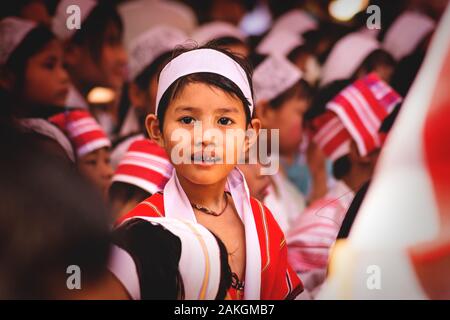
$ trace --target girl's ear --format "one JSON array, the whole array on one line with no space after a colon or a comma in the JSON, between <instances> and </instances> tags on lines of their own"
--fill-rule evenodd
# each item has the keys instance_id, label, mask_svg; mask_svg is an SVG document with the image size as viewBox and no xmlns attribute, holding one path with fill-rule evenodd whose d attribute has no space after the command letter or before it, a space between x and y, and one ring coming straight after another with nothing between
<instances>
[{"instance_id":1,"label":"girl's ear","mask_svg":"<svg viewBox=\"0 0 450 320\"><path fill-rule=\"evenodd\" d=\"M159 124L159 120L158 120L156 115L154 114L148 114L146 118L146 119L145 123L148 134L152 140L156 142L160 147L164 148L165 145L163 136L162 131Z\"/></svg>"},{"instance_id":2,"label":"girl's ear","mask_svg":"<svg viewBox=\"0 0 450 320\"><path fill-rule=\"evenodd\" d=\"M256 104L255 109L255 113L257 118L260 119L260 125L265 128L271 127L270 126L273 121L273 116L274 112L269 103L269 101L265 100L261 100Z\"/></svg>"},{"instance_id":3,"label":"girl's ear","mask_svg":"<svg viewBox=\"0 0 450 320\"><path fill-rule=\"evenodd\" d=\"M261 122L259 119L255 118L253 119L252 119L247 129L252 131L252 133L246 137L244 149L245 153L247 153L250 149L257 141L260 132L261 126Z\"/></svg>"}]
</instances>

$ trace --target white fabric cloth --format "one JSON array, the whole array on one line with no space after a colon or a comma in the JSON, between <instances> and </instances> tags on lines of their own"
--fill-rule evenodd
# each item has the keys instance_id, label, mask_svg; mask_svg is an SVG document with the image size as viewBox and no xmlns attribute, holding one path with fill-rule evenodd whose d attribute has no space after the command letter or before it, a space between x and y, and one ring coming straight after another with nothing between
<instances>
[{"instance_id":1,"label":"white fabric cloth","mask_svg":"<svg viewBox=\"0 0 450 320\"><path fill-rule=\"evenodd\" d=\"M296 84L302 77L302 72L297 67L284 57L280 56L269 56L261 63L258 66L255 70L253 76L253 83L256 103L263 101L269 101L281 94Z\"/></svg>"},{"instance_id":2,"label":"white fabric cloth","mask_svg":"<svg viewBox=\"0 0 450 320\"><path fill-rule=\"evenodd\" d=\"M434 29L435 23L433 19L423 14L412 11L407 11L399 16L390 27L385 36L382 45L385 50L392 54L394 58L398 61L413 52L414 50L423 39L427 35Z\"/></svg>"},{"instance_id":3,"label":"white fabric cloth","mask_svg":"<svg viewBox=\"0 0 450 320\"><path fill-rule=\"evenodd\" d=\"M113 245L110 252L110 257L108 263L108 268L111 273L119 280L133 300L141 300L140 288L140 284L136 265L133 259L130 254L121 248L115 245Z\"/></svg>"},{"instance_id":4,"label":"white fabric cloth","mask_svg":"<svg viewBox=\"0 0 450 320\"><path fill-rule=\"evenodd\" d=\"M380 47L380 46L377 40L363 33L355 32L340 39L334 46L322 68L322 78L320 84L322 87L336 80L346 79L352 76L353 74L369 54Z\"/></svg>"},{"instance_id":5,"label":"white fabric cloth","mask_svg":"<svg viewBox=\"0 0 450 320\"><path fill-rule=\"evenodd\" d=\"M8 17L0 20L0 65L5 64L9 58L11 54L20 44L32 29L36 27L35 23L30 21L15 17Z\"/></svg>"},{"instance_id":6,"label":"white fabric cloth","mask_svg":"<svg viewBox=\"0 0 450 320\"><path fill-rule=\"evenodd\" d=\"M310 206L291 224L290 229L286 235L286 239L288 246L288 253L289 261L294 269L299 275L308 291L314 296L319 290L326 277L326 273L329 259L329 252L335 242L346 213L354 197L355 193L342 181L337 181L334 185L323 198L316 201Z\"/></svg>"},{"instance_id":7,"label":"white fabric cloth","mask_svg":"<svg viewBox=\"0 0 450 320\"><path fill-rule=\"evenodd\" d=\"M272 30L288 30L300 35L308 31L313 30L318 28L318 24L316 20L303 10L296 9L287 12L278 18L273 25Z\"/></svg>"},{"instance_id":8,"label":"white fabric cloth","mask_svg":"<svg viewBox=\"0 0 450 320\"><path fill-rule=\"evenodd\" d=\"M245 287L244 298L247 300L252 299L256 300L260 298L261 282L261 259L260 246L255 222L250 202L250 197L247 185L243 175L236 167L228 176L227 185L228 192L230 192L236 208L245 228L246 246L246 258ZM181 186L174 169L172 177L166 185L164 189L164 209L166 217L181 219L197 222L194 211L184 191Z\"/></svg>"},{"instance_id":9,"label":"white fabric cloth","mask_svg":"<svg viewBox=\"0 0 450 320\"><path fill-rule=\"evenodd\" d=\"M218 39L226 37L230 37L235 38L245 43L246 39L245 35L236 27L232 24L220 21L216 21L201 25L192 33L191 38L196 41L199 45L203 45L212 40Z\"/></svg>"},{"instance_id":10,"label":"white fabric cloth","mask_svg":"<svg viewBox=\"0 0 450 320\"><path fill-rule=\"evenodd\" d=\"M282 173L279 172L271 177L276 188L270 187L268 194L264 200L264 204L269 208L281 229L284 232L288 231L291 225L299 215L301 215L305 207L305 201L304 197L294 184Z\"/></svg>"},{"instance_id":11,"label":"white fabric cloth","mask_svg":"<svg viewBox=\"0 0 450 320\"><path fill-rule=\"evenodd\" d=\"M280 29L276 29L269 32L259 44L256 49L257 53L265 55L277 55L286 56L295 48L303 44L303 40L301 36L289 30Z\"/></svg>"},{"instance_id":12,"label":"white fabric cloth","mask_svg":"<svg viewBox=\"0 0 450 320\"><path fill-rule=\"evenodd\" d=\"M129 78L133 80L146 68L154 62L153 61L163 54L171 51L178 46L183 44L187 39L187 35L179 29L171 26L161 25L162 26L157 26L141 34L130 43L129 58Z\"/></svg>"},{"instance_id":13,"label":"white fabric cloth","mask_svg":"<svg viewBox=\"0 0 450 320\"><path fill-rule=\"evenodd\" d=\"M139 219L147 221L155 225L160 225L179 238L181 242L181 254L178 267L183 283L184 295L184 299L189 300L214 300L217 295L221 279L221 266L220 249L216 239L212 233L200 224L186 220L167 218L134 217L124 221L125 224L128 220ZM112 256L108 265L109 270L119 279L133 299L140 299L140 287L139 280L135 263L128 253L113 245Z\"/></svg>"},{"instance_id":14,"label":"white fabric cloth","mask_svg":"<svg viewBox=\"0 0 450 320\"><path fill-rule=\"evenodd\" d=\"M118 11L122 18L124 26L124 32L123 39L126 48L129 48L131 41L141 34L154 27L162 25L166 25L171 26L189 34L197 27L197 19L195 14L190 7L178 1L164 0L134 0L132 1L123 1L118 7Z\"/></svg>"},{"instance_id":15,"label":"white fabric cloth","mask_svg":"<svg viewBox=\"0 0 450 320\"><path fill-rule=\"evenodd\" d=\"M75 162L75 154L72 146L69 140L64 133L55 126L48 121L43 119L37 118L28 118L22 119L19 122L22 127L27 129L38 133L48 137L56 141L64 150L68 157L71 161Z\"/></svg>"}]
</instances>

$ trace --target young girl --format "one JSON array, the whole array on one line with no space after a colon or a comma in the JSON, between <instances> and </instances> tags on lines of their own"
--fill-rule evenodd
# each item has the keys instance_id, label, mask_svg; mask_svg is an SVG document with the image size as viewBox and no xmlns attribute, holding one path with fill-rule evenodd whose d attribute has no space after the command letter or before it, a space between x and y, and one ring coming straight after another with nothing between
<instances>
[{"instance_id":1,"label":"young girl","mask_svg":"<svg viewBox=\"0 0 450 320\"><path fill-rule=\"evenodd\" d=\"M106 197L112 176L113 172L110 162L110 149L111 144L105 133L100 126L87 110L78 110L74 109L50 117L49 121L58 127L64 132L71 142L76 154L76 164L80 173L88 179L97 189L102 195Z\"/></svg>"},{"instance_id":2,"label":"young girl","mask_svg":"<svg viewBox=\"0 0 450 320\"><path fill-rule=\"evenodd\" d=\"M233 275L232 288L229 292L229 299L281 299L294 298L302 289L301 283L288 264L284 236L268 209L258 201L250 197L242 173L235 167L239 156L243 155L254 142L254 138L237 135L223 137L227 130L233 134L252 128L259 133L260 121L251 118L254 108L250 75L243 61L228 52L207 47L184 51L172 59L160 73L158 88L156 114L148 115L146 123L151 138L166 150L176 170L162 192L155 194L139 205L120 220L136 216L164 216L195 221L205 226L223 241L229 253L229 262ZM212 131L216 133L217 137L208 137ZM198 136L198 126L203 126L200 130L201 137Z\"/></svg>"},{"instance_id":3,"label":"young girl","mask_svg":"<svg viewBox=\"0 0 450 320\"><path fill-rule=\"evenodd\" d=\"M59 156L61 160L70 162L74 160L73 150L68 140L61 131L47 121L48 116L62 111L69 87L69 78L63 66L63 53L61 44L49 30L30 21L14 17L8 17L0 20L0 85L2 110L10 116L12 120L24 131L28 132L35 137L34 141L55 155Z\"/></svg>"},{"instance_id":4,"label":"young girl","mask_svg":"<svg viewBox=\"0 0 450 320\"><path fill-rule=\"evenodd\" d=\"M278 156L281 163L293 163L298 153L302 137L302 127L303 115L309 105L309 87L303 79L301 71L285 58L278 56L268 56L255 70L253 77L257 107L257 116L261 121L262 127L271 131L279 130L279 156L274 149L270 152L273 160ZM271 176L272 182L272 187L264 202L273 211L279 225L284 232L289 228L290 224L303 210L305 206L304 197L294 184L290 182L285 171L281 168L275 175Z\"/></svg>"},{"instance_id":5,"label":"young girl","mask_svg":"<svg viewBox=\"0 0 450 320\"><path fill-rule=\"evenodd\" d=\"M49 30L30 21L14 17L8 17L0 21L0 87L10 95L13 105L13 113L18 117L28 117L37 113L43 107L56 106L63 107L68 91L70 82L67 74L63 66L63 53L61 44Z\"/></svg>"}]
</instances>

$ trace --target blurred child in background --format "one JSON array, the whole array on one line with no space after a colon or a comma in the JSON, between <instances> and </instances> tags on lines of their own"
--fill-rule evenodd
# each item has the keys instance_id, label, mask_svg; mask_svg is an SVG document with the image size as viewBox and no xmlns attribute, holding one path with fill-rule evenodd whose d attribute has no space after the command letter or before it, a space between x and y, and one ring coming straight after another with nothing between
<instances>
[{"instance_id":1,"label":"blurred child in background","mask_svg":"<svg viewBox=\"0 0 450 320\"><path fill-rule=\"evenodd\" d=\"M367 76L353 83L345 88L326 105L327 110L312 121L315 127L314 141L333 162L333 173L337 181L324 197L315 201L296 219L287 235L289 258L295 269L305 281L305 285L314 297L324 280L326 275L329 251L336 240L343 220L355 194L372 176L381 146L382 140L379 130L383 121L394 109L401 100L400 96L373 72Z\"/></svg>"},{"instance_id":2,"label":"blurred child in background","mask_svg":"<svg viewBox=\"0 0 450 320\"><path fill-rule=\"evenodd\" d=\"M184 42L187 37L184 33L174 27L162 26L158 26L153 28L142 34L132 41L130 45L129 75L131 81L128 87L128 95L130 103L127 113L119 133L119 138L112 154L112 164L115 169L119 162L130 145L134 140L141 139L147 136L145 128L145 117L150 113L154 113L157 87L157 79L159 72L170 57L174 48Z\"/></svg>"},{"instance_id":3,"label":"blurred child in background","mask_svg":"<svg viewBox=\"0 0 450 320\"><path fill-rule=\"evenodd\" d=\"M275 130L279 130L279 155L275 154L276 150L271 150L273 157L280 157L276 160L291 162L297 155L302 139L302 129L303 115L309 107L310 100L308 84L303 80L301 71L285 58L278 56L268 56L255 70L253 77L257 107L256 111L257 116L261 121L263 128L269 130L268 137L269 141L268 146L272 145L271 137ZM264 202L275 212L275 216L282 230L286 231L291 223L303 210L305 206L304 196L298 190L288 179L281 165L279 172L271 177L272 187Z\"/></svg>"},{"instance_id":4,"label":"blurred child in background","mask_svg":"<svg viewBox=\"0 0 450 320\"><path fill-rule=\"evenodd\" d=\"M50 117L49 121L54 124L64 132L72 144L76 154L76 164L79 171L83 176L87 178L102 196L106 198L111 179L113 174L113 170L110 163L110 149L111 143L105 133L97 122L87 110L78 110L74 109Z\"/></svg>"}]
</instances>

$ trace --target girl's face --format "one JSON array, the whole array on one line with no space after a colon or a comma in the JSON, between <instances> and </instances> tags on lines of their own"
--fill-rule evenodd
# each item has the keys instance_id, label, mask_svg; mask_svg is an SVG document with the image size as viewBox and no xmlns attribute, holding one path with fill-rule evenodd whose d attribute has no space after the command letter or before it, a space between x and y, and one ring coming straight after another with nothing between
<instances>
[{"instance_id":1,"label":"girl's face","mask_svg":"<svg viewBox=\"0 0 450 320\"><path fill-rule=\"evenodd\" d=\"M279 150L281 155L291 155L299 151L298 150L302 139L303 129L303 116L309 105L309 100L296 96L286 101L276 109L268 111L271 113L270 119L265 123L268 123L268 128L273 129L279 129ZM271 109L270 105L268 108Z\"/></svg>"},{"instance_id":2,"label":"girl's face","mask_svg":"<svg viewBox=\"0 0 450 320\"><path fill-rule=\"evenodd\" d=\"M126 75L127 55L124 46L123 46L121 34L118 28L114 24L110 24L106 31L102 52L101 58L99 62L99 67L104 76L108 86L115 88L121 88L125 80Z\"/></svg>"},{"instance_id":3,"label":"girl's face","mask_svg":"<svg viewBox=\"0 0 450 320\"><path fill-rule=\"evenodd\" d=\"M110 150L107 148L101 148L85 155L79 158L77 164L78 169L82 175L86 177L101 193L101 194L106 196L113 174L113 169L110 163Z\"/></svg>"},{"instance_id":4,"label":"girl's face","mask_svg":"<svg viewBox=\"0 0 450 320\"><path fill-rule=\"evenodd\" d=\"M91 87L99 86L117 89L121 88L125 80L126 76L127 55L122 43L121 34L119 28L112 23L109 24L104 35L104 39L99 39L102 43L98 60L93 57L90 47L87 45L72 47L66 54L66 62L70 71L71 76L74 82Z\"/></svg>"},{"instance_id":5,"label":"girl's face","mask_svg":"<svg viewBox=\"0 0 450 320\"><path fill-rule=\"evenodd\" d=\"M61 44L56 40L51 40L41 51L34 55L28 60L25 73L24 92L24 97L27 102L32 104L49 105L53 105L64 106L69 87L69 78L67 73L63 66L63 50Z\"/></svg>"},{"instance_id":6,"label":"girl's face","mask_svg":"<svg viewBox=\"0 0 450 320\"><path fill-rule=\"evenodd\" d=\"M210 185L224 180L235 166L240 155L244 154L249 144L249 139L245 138L246 122L246 117L243 105L239 98L229 94L218 88L201 83L190 83L185 86L180 93L169 105L165 115L162 134L159 138L153 134L152 122L153 116L147 117L147 127L151 136L164 148L170 157L179 177L189 180L192 184ZM259 131L259 120L253 120L252 125ZM177 164L177 156L181 156L183 163Z\"/></svg>"}]
</instances>

